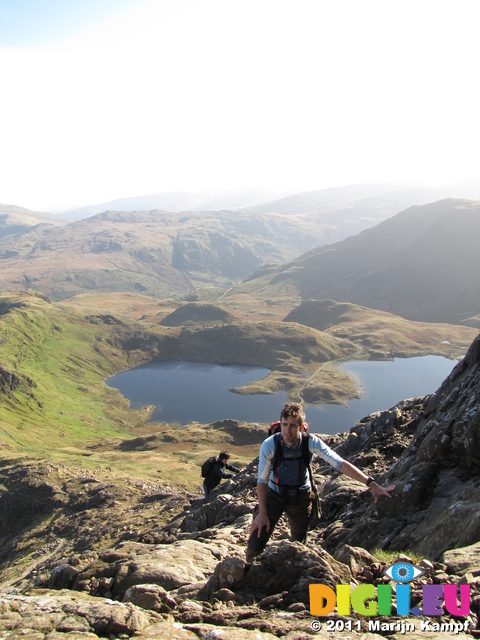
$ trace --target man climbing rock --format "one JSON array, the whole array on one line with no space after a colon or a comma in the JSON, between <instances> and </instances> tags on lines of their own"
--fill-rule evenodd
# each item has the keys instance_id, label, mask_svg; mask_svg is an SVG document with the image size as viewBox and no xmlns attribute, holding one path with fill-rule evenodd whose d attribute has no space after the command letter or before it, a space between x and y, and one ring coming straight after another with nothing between
<instances>
[{"instance_id":1,"label":"man climbing rock","mask_svg":"<svg viewBox=\"0 0 480 640\"><path fill-rule=\"evenodd\" d=\"M213 457L205 461L204 465L202 465L202 475L204 478L203 486L206 498L209 494L215 487L217 487L222 479L227 479L233 477L233 474L226 473L224 469L238 473L242 470L228 463L231 455L226 451L221 451L217 459Z\"/></svg>"},{"instance_id":2,"label":"man climbing rock","mask_svg":"<svg viewBox=\"0 0 480 640\"><path fill-rule=\"evenodd\" d=\"M390 493L396 488L392 486L383 488L354 465L346 461L331 449L317 436L302 432L302 426L305 421L305 414L301 405L297 403L286 403L281 413L281 433L270 436L262 444L260 449L257 486L258 504L254 512L247 549L247 562L251 560L263 551L281 515L285 512L289 522L292 541L305 542L315 496L312 485L310 469L310 460L315 453L339 471L369 487L376 503L381 495L390 498Z\"/></svg>"}]
</instances>

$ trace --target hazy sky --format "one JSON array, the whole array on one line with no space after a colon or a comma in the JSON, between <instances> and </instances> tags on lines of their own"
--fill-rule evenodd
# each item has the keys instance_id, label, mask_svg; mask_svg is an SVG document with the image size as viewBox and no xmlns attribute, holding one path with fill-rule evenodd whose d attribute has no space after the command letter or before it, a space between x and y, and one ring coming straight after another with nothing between
<instances>
[{"instance_id":1,"label":"hazy sky","mask_svg":"<svg viewBox=\"0 0 480 640\"><path fill-rule=\"evenodd\" d=\"M362 182L449 182L480 175L479 0L0 0L0 202L45 211L101 202L123 197L175 190L219 190L261 185L301 191Z\"/></svg>"}]
</instances>

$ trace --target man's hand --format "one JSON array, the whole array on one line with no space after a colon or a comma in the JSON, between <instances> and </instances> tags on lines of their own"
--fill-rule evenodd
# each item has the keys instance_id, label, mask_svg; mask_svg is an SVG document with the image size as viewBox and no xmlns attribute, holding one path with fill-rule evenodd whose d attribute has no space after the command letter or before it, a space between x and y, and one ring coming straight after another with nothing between
<instances>
[{"instance_id":1,"label":"man's hand","mask_svg":"<svg viewBox=\"0 0 480 640\"><path fill-rule=\"evenodd\" d=\"M377 503L380 496L384 496L389 498L393 497L389 494L395 490L396 486L394 485L390 485L384 488L375 482L371 482L370 487L375 503Z\"/></svg>"},{"instance_id":2,"label":"man's hand","mask_svg":"<svg viewBox=\"0 0 480 640\"><path fill-rule=\"evenodd\" d=\"M359 469L348 461L343 461L338 470L351 478L365 484L368 479L364 472ZM396 487L393 485L384 488L374 481L369 483L375 503L377 503L380 496L391 498L390 493L394 491Z\"/></svg>"},{"instance_id":3,"label":"man's hand","mask_svg":"<svg viewBox=\"0 0 480 640\"><path fill-rule=\"evenodd\" d=\"M269 532L270 528L270 522L266 514L259 513L256 517L252 522L250 530L250 535L258 529L258 537L260 537L263 527L266 527L266 531Z\"/></svg>"}]
</instances>

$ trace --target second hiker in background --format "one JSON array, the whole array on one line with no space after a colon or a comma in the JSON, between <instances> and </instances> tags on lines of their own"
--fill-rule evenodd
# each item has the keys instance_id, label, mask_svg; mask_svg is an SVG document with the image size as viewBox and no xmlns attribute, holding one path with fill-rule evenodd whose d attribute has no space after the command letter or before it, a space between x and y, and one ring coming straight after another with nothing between
<instances>
[{"instance_id":1,"label":"second hiker in background","mask_svg":"<svg viewBox=\"0 0 480 640\"><path fill-rule=\"evenodd\" d=\"M218 458L213 457L209 458L203 463L201 471L202 476L204 479L203 485L205 496L206 498L212 490L218 486L222 479L227 479L233 477L232 473L226 473L224 469L237 473L242 471L233 465L229 464L230 454L226 451L221 451Z\"/></svg>"}]
</instances>

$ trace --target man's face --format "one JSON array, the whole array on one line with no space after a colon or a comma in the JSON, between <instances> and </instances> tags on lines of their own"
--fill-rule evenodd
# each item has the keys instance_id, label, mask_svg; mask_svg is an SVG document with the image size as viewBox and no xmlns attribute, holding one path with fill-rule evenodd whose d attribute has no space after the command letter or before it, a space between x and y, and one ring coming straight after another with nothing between
<instances>
[{"instance_id":1,"label":"man's face","mask_svg":"<svg viewBox=\"0 0 480 640\"><path fill-rule=\"evenodd\" d=\"M228 459L230 458L222 458L220 459L223 465L225 466L228 462Z\"/></svg>"},{"instance_id":2,"label":"man's face","mask_svg":"<svg viewBox=\"0 0 480 640\"><path fill-rule=\"evenodd\" d=\"M281 431L284 443L291 446L297 443L300 437L301 428L300 421L298 417L287 416L281 418Z\"/></svg>"}]
</instances>

